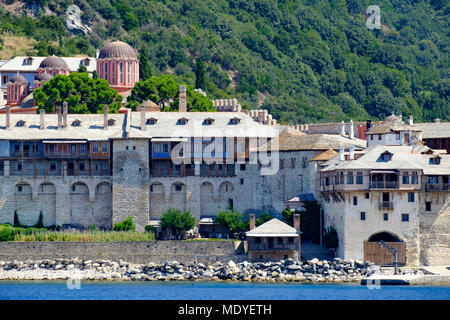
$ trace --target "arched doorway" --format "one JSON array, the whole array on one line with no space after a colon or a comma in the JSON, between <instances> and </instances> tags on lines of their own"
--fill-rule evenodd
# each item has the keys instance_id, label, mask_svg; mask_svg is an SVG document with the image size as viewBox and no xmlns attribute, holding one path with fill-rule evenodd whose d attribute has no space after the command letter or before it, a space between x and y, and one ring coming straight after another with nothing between
<instances>
[{"instance_id":1,"label":"arched doorway","mask_svg":"<svg viewBox=\"0 0 450 320\"><path fill-rule=\"evenodd\" d=\"M38 197L39 199L38 204L40 213L42 213L43 217L43 222L44 226L49 226L56 225L56 189L55 185L49 182L46 182L39 185L38 192Z\"/></svg>"},{"instance_id":2,"label":"arched doorway","mask_svg":"<svg viewBox=\"0 0 450 320\"><path fill-rule=\"evenodd\" d=\"M371 235L368 240L364 242L364 260L373 262L380 265L394 265L394 256L392 252L388 250L387 246L397 249L397 260L399 265L406 265L406 243L402 241L400 237L393 233L385 231L381 231ZM381 245L380 241L384 242L387 245Z\"/></svg>"}]
</instances>

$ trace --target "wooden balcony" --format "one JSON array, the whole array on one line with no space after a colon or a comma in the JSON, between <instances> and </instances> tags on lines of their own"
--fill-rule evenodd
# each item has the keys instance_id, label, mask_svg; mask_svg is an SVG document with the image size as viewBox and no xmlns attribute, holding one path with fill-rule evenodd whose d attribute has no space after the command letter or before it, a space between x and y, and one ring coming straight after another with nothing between
<instances>
[{"instance_id":1,"label":"wooden balcony","mask_svg":"<svg viewBox=\"0 0 450 320\"><path fill-rule=\"evenodd\" d=\"M298 246L294 243L285 243L281 244L275 243L272 244L268 243L264 243L260 244L252 243L253 244L249 244L249 246L248 250L259 251L277 251L298 250Z\"/></svg>"},{"instance_id":2,"label":"wooden balcony","mask_svg":"<svg viewBox=\"0 0 450 320\"><path fill-rule=\"evenodd\" d=\"M448 191L449 189L449 184L447 183L426 183L425 186L425 190L426 192L441 191Z\"/></svg>"}]
</instances>

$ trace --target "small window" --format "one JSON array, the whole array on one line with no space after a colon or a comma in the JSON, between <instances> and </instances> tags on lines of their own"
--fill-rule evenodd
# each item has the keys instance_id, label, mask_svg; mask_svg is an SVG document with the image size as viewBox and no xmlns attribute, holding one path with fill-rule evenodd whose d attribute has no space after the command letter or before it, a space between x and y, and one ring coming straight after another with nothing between
<instances>
[{"instance_id":1,"label":"small window","mask_svg":"<svg viewBox=\"0 0 450 320\"><path fill-rule=\"evenodd\" d=\"M295 168L295 164L296 160L295 158L291 158L291 168Z\"/></svg>"},{"instance_id":2,"label":"small window","mask_svg":"<svg viewBox=\"0 0 450 320\"><path fill-rule=\"evenodd\" d=\"M353 176L353 172L348 172L347 175L347 184L352 184L354 183Z\"/></svg>"},{"instance_id":3,"label":"small window","mask_svg":"<svg viewBox=\"0 0 450 320\"><path fill-rule=\"evenodd\" d=\"M365 193L365 199L369 199L370 198L370 194L369 193Z\"/></svg>"},{"instance_id":4,"label":"small window","mask_svg":"<svg viewBox=\"0 0 450 320\"><path fill-rule=\"evenodd\" d=\"M16 123L16 127L24 127L25 125L25 121L24 120L20 120Z\"/></svg>"},{"instance_id":5,"label":"small window","mask_svg":"<svg viewBox=\"0 0 450 320\"><path fill-rule=\"evenodd\" d=\"M175 191L182 191L182 185L181 184L177 184L176 186L175 184Z\"/></svg>"},{"instance_id":6,"label":"small window","mask_svg":"<svg viewBox=\"0 0 450 320\"><path fill-rule=\"evenodd\" d=\"M400 132L397 132L396 135L396 140L400 140Z\"/></svg>"},{"instance_id":7,"label":"small window","mask_svg":"<svg viewBox=\"0 0 450 320\"><path fill-rule=\"evenodd\" d=\"M418 184L418 176L417 172L412 172L411 180L411 184Z\"/></svg>"},{"instance_id":8,"label":"small window","mask_svg":"<svg viewBox=\"0 0 450 320\"><path fill-rule=\"evenodd\" d=\"M130 147L126 146L126 150L130 149L128 148Z\"/></svg>"},{"instance_id":9,"label":"small window","mask_svg":"<svg viewBox=\"0 0 450 320\"><path fill-rule=\"evenodd\" d=\"M415 202L415 194L413 192L409 192L408 195L408 202Z\"/></svg>"},{"instance_id":10,"label":"small window","mask_svg":"<svg viewBox=\"0 0 450 320\"><path fill-rule=\"evenodd\" d=\"M236 125L240 123L240 119L238 118L232 118L231 120L230 118L229 124L234 125Z\"/></svg>"},{"instance_id":11,"label":"small window","mask_svg":"<svg viewBox=\"0 0 450 320\"><path fill-rule=\"evenodd\" d=\"M72 122L72 126L77 127L79 127L81 125L81 121L77 119Z\"/></svg>"},{"instance_id":12,"label":"small window","mask_svg":"<svg viewBox=\"0 0 450 320\"><path fill-rule=\"evenodd\" d=\"M93 146L93 152L95 153L99 152L99 148L98 143L94 143Z\"/></svg>"},{"instance_id":13,"label":"small window","mask_svg":"<svg viewBox=\"0 0 450 320\"><path fill-rule=\"evenodd\" d=\"M136 146L133 146L133 150L136 150Z\"/></svg>"},{"instance_id":14,"label":"small window","mask_svg":"<svg viewBox=\"0 0 450 320\"><path fill-rule=\"evenodd\" d=\"M282 237L278 237L277 240L278 243L281 244L283 243L283 238Z\"/></svg>"},{"instance_id":15,"label":"small window","mask_svg":"<svg viewBox=\"0 0 450 320\"><path fill-rule=\"evenodd\" d=\"M384 213L383 215L383 219L384 221L388 221L388 213Z\"/></svg>"},{"instance_id":16,"label":"small window","mask_svg":"<svg viewBox=\"0 0 450 320\"><path fill-rule=\"evenodd\" d=\"M80 162L79 165L79 170L81 171L85 171L85 163L84 162Z\"/></svg>"},{"instance_id":17,"label":"small window","mask_svg":"<svg viewBox=\"0 0 450 320\"><path fill-rule=\"evenodd\" d=\"M409 184L409 173L407 172L403 172L402 177L402 183L405 184Z\"/></svg>"},{"instance_id":18,"label":"small window","mask_svg":"<svg viewBox=\"0 0 450 320\"><path fill-rule=\"evenodd\" d=\"M17 170L20 171L22 170L22 165L20 162L17 166Z\"/></svg>"},{"instance_id":19,"label":"small window","mask_svg":"<svg viewBox=\"0 0 450 320\"><path fill-rule=\"evenodd\" d=\"M108 126L114 126L116 121L115 119L109 119L108 122Z\"/></svg>"},{"instance_id":20,"label":"small window","mask_svg":"<svg viewBox=\"0 0 450 320\"><path fill-rule=\"evenodd\" d=\"M365 221L366 219L366 213L364 212L360 212L360 219L361 221Z\"/></svg>"},{"instance_id":21,"label":"small window","mask_svg":"<svg viewBox=\"0 0 450 320\"><path fill-rule=\"evenodd\" d=\"M380 135L382 134L378 135L378 140L382 140L382 135Z\"/></svg>"},{"instance_id":22,"label":"small window","mask_svg":"<svg viewBox=\"0 0 450 320\"><path fill-rule=\"evenodd\" d=\"M240 169L241 171L245 171L246 167L246 165L244 164L240 164Z\"/></svg>"},{"instance_id":23,"label":"small window","mask_svg":"<svg viewBox=\"0 0 450 320\"><path fill-rule=\"evenodd\" d=\"M18 186L18 192L22 192L22 186Z\"/></svg>"},{"instance_id":24,"label":"small window","mask_svg":"<svg viewBox=\"0 0 450 320\"><path fill-rule=\"evenodd\" d=\"M234 208L233 203L233 199L228 199L228 206L230 210L233 210Z\"/></svg>"},{"instance_id":25,"label":"small window","mask_svg":"<svg viewBox=\"0 0 450 320\"><path fill-rule=\"evenodd\" d=\"M356 179L356 184L363 184L363 176L362 172L357 172Z\"/></svg>"},{"instance_id":26,"label":"small window","mask_svg":"<svg viewBox=\"0 0 450 320\"><path fill-rule=\"evenodd\" d=\"M186 125L188 121L188 119L184 118L182 118L178 120L178 124L181 125Z\"/></svg>"},{"instance_id":27,"label":"small window","mask_svg":"<svg viewBox=\"0 0 450 320\"><path fill-rule=\"evenodd\" d=\"M50 163L50 171L55 171L56 169L56 164L54 163Z\"/></svg>"},{"instance_id":28,"label":"small window","mask_svg":"<svg viewBox=\"0 0 450 320\"><path fill-rule=\"evenodd\" d=\"M261 238L260 237L256 237L255 239L255 243L260 244L261 242Z\"/></svg>"},{"instance_id":29,"label":"small window","mask_svg":"<svg viewBox=\"0 0 450 320\"><path fill-rule=\"evenodd\" d=\"M402 222L408 222L409 220L409 214L402 214Z\"/></svg>"},{"instance_id":30,"label":"small window","mask_svg":"<svg viewBox=\"0 0 450 320\"><path fill-rule=\"evenodd\" d=\"M155 125L157 123L157 119L153 118L150 118L146 120L146 124L151 125Z\"/></svg>"},{"instance_id":31,"label":"small window","mask_svg":"<svg viewBox=\"0 0 450 320\"><path fill-rule=\"evenodd\" d=\"M429 212L430 210L431 212L431 202L426 202L425 205L426 205L426 209L425 210Z\"/></svg>"},{"instance_id":32,"label":"small window","mask_svg":"<svg viewBox=\"0 0 450 320\"><path fill-rule=\"evenodd\" d=\"M240 184L243 185L244 183L244 179L241 178L240 180Z\"/></svg>"},{"instance_id":33,"label":"small window","mask_svg":"<svg viewBox=\"0 0 450 320\"><path fill-rule=\"evenodd\" d=\"M353 199L353 205L355 205L355 207L358 203L357 199L358 201L357 196L354 196Z\"/></svg>"},{"instance_id":34,"label":"small window","mask_svg":"<svg viewBox=\"0 0 450 320\"><path fill-rule=\"evenodd\" d=\"M208 118L209 119L205 119L203 123L205 125L212 125L214 121L214 119Z\"/></svg>"},{"instance_id":35,"label":"small window","mask_svg":"<svg viewBox=\"0 0 450 320\"><path fill-rule=\"evenodd\" d=\"M106 153L108 151L108 147L107 143L102 143L102 153Z\"/></svg>"}]
</instances>

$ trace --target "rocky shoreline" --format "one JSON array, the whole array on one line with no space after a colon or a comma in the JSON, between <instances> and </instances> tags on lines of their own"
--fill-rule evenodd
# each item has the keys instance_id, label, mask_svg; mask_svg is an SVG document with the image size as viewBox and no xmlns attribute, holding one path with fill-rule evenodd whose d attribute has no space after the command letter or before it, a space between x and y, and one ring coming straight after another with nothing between
<instances>
[{"instance_id":1,"label":"rocky shoreline","mask_svg":"<svg viewBox=\"0 0 450 320\"><path fill-rule=\"evenodd\" d=\"M303 261L283 260L276 262L249 262L245 261L237 264L232 261L225 263L217 262L207 265L200 263L183 264L176 261L167 261L163 264L148 263L144 264L136 264L123 261L116 262L107 260L82 260L75 258L73 259L66 259L26 261L0 261L0 280L60 280L77 279L81 280L132 281L256 281L279 282L354 282L371 275L377 270L377 266L372 263L352 260L344 260L336 257L331 261L314 259Z\"/></svg>"}]
</instances>

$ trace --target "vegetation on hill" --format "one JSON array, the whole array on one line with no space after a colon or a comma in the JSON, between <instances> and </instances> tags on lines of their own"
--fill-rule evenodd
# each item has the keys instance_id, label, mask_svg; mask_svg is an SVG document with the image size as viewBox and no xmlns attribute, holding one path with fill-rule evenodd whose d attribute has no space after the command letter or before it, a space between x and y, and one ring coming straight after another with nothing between
<instances>
[{"instance_id":1,"label":"vegetation on hill","mask_svg":"<svg viewBox=\"0 0 450 320\"><path fill-rule=\"evenodd\" d=\"M417 121L430 121L436 118L449 122L449 90L450 86L448 17L450 12L450 2L441 0L380 0L376 3L381 9L381 29L368 30L366 26L368 0L187 0L82 0L68 1L50 0L40 1L40 9L29 15L33 0L24 0L25 6L19 6L19 1L7 0L0 12L0 33L10 36L27 36L37 41L29 54L48 55L54 53L58 55L95 54L95 48L101 48L106 39L121 39L139 50L143 74L146 78L170 73L178 81L194 86L197 79L210 98L238 97L245 108L265 108L282 122L300 123L350 120L380 119L393 112L406 116L412 114ZM92 33L74 35L64 27L64 12L70 4L77 4L82 10L82 21L91 27ZM46 9L57 15L44 15Z\"/></svg>"}]
</instances>

